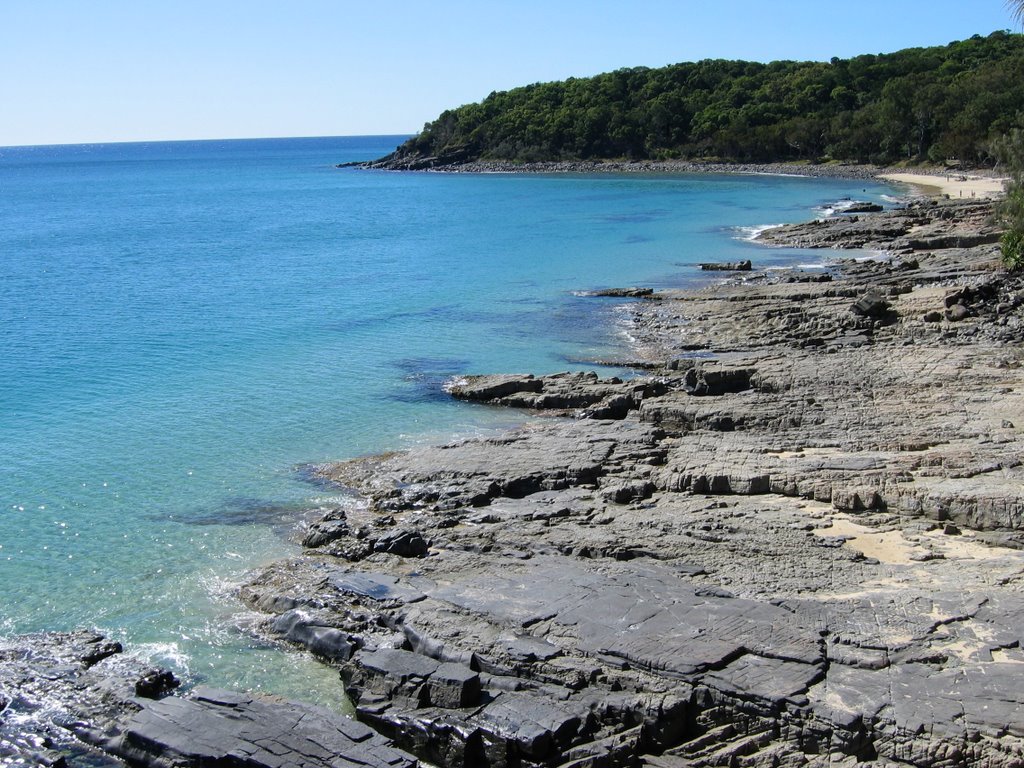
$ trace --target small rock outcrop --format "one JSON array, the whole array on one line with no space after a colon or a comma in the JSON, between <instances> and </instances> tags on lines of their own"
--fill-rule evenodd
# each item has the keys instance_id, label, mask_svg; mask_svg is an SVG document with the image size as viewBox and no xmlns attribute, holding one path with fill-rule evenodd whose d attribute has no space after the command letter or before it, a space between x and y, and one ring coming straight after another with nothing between
<instances>
[{"instance_id":1,"label":"small rock outcrop","mask_svg":"<svg viewBox=\"0 0 1024 768\"><path fill-rule=\"evenodd\" d=\"M744 261L733 262L711 263L701 263L700 268L704 271L752 271L752 264L751 260L742 260Z\"/></svg>"},{"instance_id":2,"label":"small rock outcrop","mask_svg":"<svg viewBox=\"0 0 1024 768\"><path fill-rule=\"evenodd\" d=\"M211 768L235 766L250 768L332 768L355 765L371 768L415 768L418 760L392 746L389 740L357 721L319 708L278 698L198 687L181 696L171 694L179 683L169 671L150 668L95 632L77 632L8 637L0 642L0 764L15 766L69 766L175 768Z\"/></svg>"},{"instance_id":3,"label":"small rock outcrop","mask_svg":"<svg viewBox=\"0 0 1024 768\"><path fill-rule=\"evenodd\" d=\"M631 288L612 288L593 291L585 295L596 297L629 298L638 298L651 299L656 298L653 288L642 288L635 287Z\"/></svg>"}]
</instances>

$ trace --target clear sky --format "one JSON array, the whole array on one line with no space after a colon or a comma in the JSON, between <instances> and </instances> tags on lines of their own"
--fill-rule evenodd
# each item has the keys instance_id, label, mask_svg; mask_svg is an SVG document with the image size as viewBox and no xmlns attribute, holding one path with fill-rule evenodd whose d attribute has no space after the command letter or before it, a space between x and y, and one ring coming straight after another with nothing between
<instances>
[{"instance_id":1,"label":"clear sky","mask_svg":"<svg viewBox=\"0 0 1024 768\"><path fill-rule=\"evenodd\" d=\"M207 138L415 133L444 109L479 100L493 90L640 65L652 67L707 58L820 60L939 44L1016 26L1003 0L787 0L772 3L755 0L433 0L377 2L321 0L0 0L0 145Z\"/></svg>"}]
</instances>

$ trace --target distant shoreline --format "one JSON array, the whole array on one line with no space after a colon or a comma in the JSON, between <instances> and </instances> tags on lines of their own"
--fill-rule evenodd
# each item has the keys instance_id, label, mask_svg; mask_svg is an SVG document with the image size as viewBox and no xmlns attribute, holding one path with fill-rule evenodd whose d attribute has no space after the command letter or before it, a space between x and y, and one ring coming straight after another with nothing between
<instances>
[{"instance_id":1,"label":"distant shoreline","mask_svg":"<svg viewBox=\"0 0 1024 768\"><path fill-rule=\"evenodd\" d=\"M992 198L1001 196L1004 178L989 170L975 169L968 172L937 167L922 167L907 169L864 164L754 163L735 163L671 160L657 161L591 160L520 163L505 161L478 161L412 168L378 160L370 162L341 164L337 167L358 167L368 169L413 171L439 173L505 174L682 173L758 174L891 182L910 186L916 196L962 198Z\"/></svg>"},{"instance_id":2,"label":"distant shoreline","mask_svg":"<svg viewBox=\"0 0 1024 768\"><path fill-rule=\"evenodd\" d=\"M786 175L824 178L873 179L885 170L878 166L866 164L749 163L733 163L683 160L576 160L521 163L496 160L492 161L482 160L460 163L439 164L431 166L409 167L380 160L358 163L345 163L337 167L358 167L367 169L420 171L438 173L514 173L529 174L590 173L709 173Z\"/></svg>"}]
</instances>

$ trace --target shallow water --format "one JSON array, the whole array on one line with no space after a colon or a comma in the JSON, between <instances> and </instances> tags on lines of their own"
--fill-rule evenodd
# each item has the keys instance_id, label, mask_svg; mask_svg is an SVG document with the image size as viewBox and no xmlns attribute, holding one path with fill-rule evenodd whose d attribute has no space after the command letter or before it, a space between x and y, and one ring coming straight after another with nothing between
<instances>
[{"instance_id":1,"label":"shallow water","mask_svg":"<svg viewBox=\"0 0 1024 768\"><path fill-rule=\"evenodd\" d=\"M333 163L379 156L394 148L401 136L21 148L0 150L0 632L96 626L197 682L270 690L334 705L343 699L336 676L307 660L258 643L245 630L247 617L231 595L248 568L298 551L292 537L303 510L340 501L339 493L303 482L304 464L483 432L515 423L517 414L453 403L440 390L445 378L466 372L550 371L591 367L566 361L624 354L623 301L580 297L574 291L624 285L679 286L705 279L694 264L752 258L759 265L818 262L829 254L761 248L743 240L743 228L810 218L817 208L848 196L878 200L889 188L864 182L767 176L463 175L389 173L334 168Z\"/></svg>"}]
</instances>

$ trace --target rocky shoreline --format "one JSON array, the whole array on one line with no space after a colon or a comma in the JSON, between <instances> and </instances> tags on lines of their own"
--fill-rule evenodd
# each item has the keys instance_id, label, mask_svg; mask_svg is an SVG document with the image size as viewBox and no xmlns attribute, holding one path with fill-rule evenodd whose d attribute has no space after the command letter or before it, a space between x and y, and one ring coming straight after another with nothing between
<instances>
[{"instance_id":1,"label":"rocky shoreline","mask_svg":"<svg viewBox=\"0 0 1024 768\"><path fill-rule=\"evenodd\" d=\"M241 591L244 602L267 615L265 633L337 665L363 724L294 710L298 705L200 689L184 696L123 685L155 673L110 669L115 685L99 674L120 655L89 662L64 658L46 680L71 679L66 716L76 737L134 765L413 765L417 759L441 766L823 766L828 765L1021 766L1024 758L1024 279L1002 272L987 203L950 201L777 228L762 234L764 244L885 250L887 259L845 261L823 271L744 271L709 289L658 293L626 288L646 375L624 380L580 374L465 377L448 385L452 397L551 415L509 434L326 465L316 474L359 494L352 506L328 511L304 532L305 555L259 572ZM20 683L0 675L0 704L7 715L33 696L27 672ZM294 744L282 735L300 721L316 724ZM38 657L28 640L4 660ZM0 758L18 751L0 729ZM226 723L245 723L244 738L232 741Z\"/></svg>"},{"instance_id":2,"label":"rocky shoreline","mask_svg":"<svg viewBox=\"0 0 1024 768\"><path fill-rule=\"evenodd\" d=\"M338 167L355 167L367 169L402 171L425 171L443 173L532 173L547 174L584 173L729 173L798 175L817 177L873 180L883 172L882 168L868 164L846 163L742 163L680 160L577 160L532 162L526 163L495 160L455 161L443 158L424 158L401 160L384 158L373 161L342 164Z\"/></svg>"},{"instance_id":3,"label":"rocky shoreline","mask_svg":"<svg viewBox=\"0 0 1024 768\"><path fill-rule=\"evenodd\" d=\"M770 242L894 249L894 260L841 263L826 282L809 273L747 273L705 291L664 293L635 303L636 334L660 368L643 378L623 381L582 374L469 377L449 384L454 397L563 416L504 436L324 466L320 477L358 491L364 505L336 511L309 531L309 556L270 568L243 590L248 604L274 614L269 631L337 661L361 719L420 757L439 765L835 765L1019 765L1024 758L1024 658L1021 654L1024 492L1019 414L1024 412L1024 282L1000 272L994 238L981 203L918 204L902 210L771 230Z\"/></svg>"}]
</instances>

